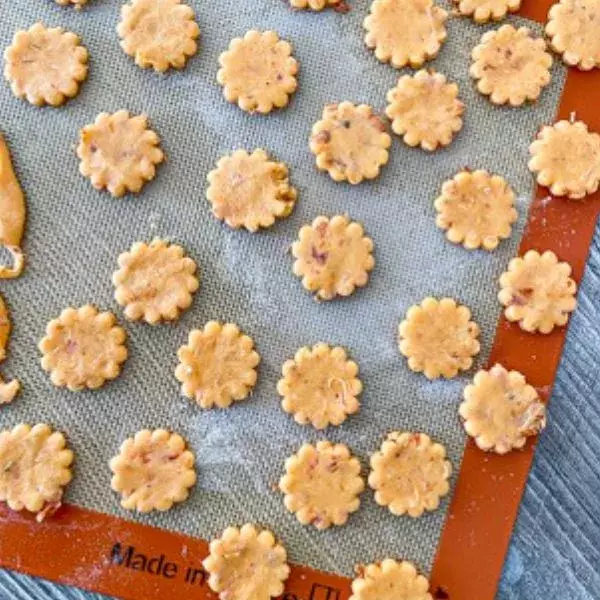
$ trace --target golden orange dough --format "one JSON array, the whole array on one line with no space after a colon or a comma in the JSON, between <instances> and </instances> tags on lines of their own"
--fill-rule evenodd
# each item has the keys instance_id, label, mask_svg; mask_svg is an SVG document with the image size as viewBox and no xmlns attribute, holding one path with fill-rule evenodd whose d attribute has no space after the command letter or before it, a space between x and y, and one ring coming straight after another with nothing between
<instances>
[{"instance_id":1,"label":"golden orange dough","mask_svg":"<svg viewBox=\"0 0 600 600\"><path fill-rule=\"evenodd\" d=\"M1 295L0 296L0 363L6 358L6 347L10 336L11 326L7 307ZM10 403L15 397L20 390L20 381L14 380L5 383L0 375L0 405Z\"/></svg>"}]
</instances>

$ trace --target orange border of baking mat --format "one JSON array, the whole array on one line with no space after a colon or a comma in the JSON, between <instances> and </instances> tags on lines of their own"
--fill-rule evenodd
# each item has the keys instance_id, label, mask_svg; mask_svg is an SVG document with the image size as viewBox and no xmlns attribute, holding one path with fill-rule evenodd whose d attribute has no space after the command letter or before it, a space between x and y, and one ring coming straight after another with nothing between
<instances>
[{"instance_id":1,"label":"orange border of baking mat","mask_svg":"<svg viewBox=\"0 0 600 600\"><path fill-rule=\"evenodd\" d=\"M133 600L160 600L176 598L214 599L215 595L209 590L201 563L208 551L205 541L66 504L50 519L38 524L32 515L14 512L0 505L0 566L63 583ZM533 456L534 444L529 442L524 451L501 456L482 452L468 441L431 574L432 593L437 600L493 600ZM581 279L600 208L600 192L582 202L549 198L547 189L537 189L520 249L521 254L531 248L552 251L572 265L575 279ZM526 334L516 325L500 319L490 360L521 371L545 398L549 395L559 361L566 331L561 328L546 336ZM349 600L350 579L321 572L303 566L294 565L281 600ZM569 118L573 111L595 131L600 131L600 112L589 99L600 96L600 69L585 74L570 68L558 114L558 118ZM525 0L520 14L543 23L552 0Z\"/></svg>"}]
</instances>

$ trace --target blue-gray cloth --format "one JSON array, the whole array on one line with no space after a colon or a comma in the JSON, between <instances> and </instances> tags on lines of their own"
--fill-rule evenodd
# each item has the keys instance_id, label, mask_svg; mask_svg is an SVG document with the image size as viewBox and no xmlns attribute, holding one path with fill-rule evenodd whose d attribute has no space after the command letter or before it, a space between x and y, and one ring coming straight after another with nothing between
<instances>
[{"instance_id":1,"label":"blue-gray cloth","mask_svg":"<svg viewBox=\"0 0 600 600\"><path fill-rule=\"evenodd\" d=\"M16 3L0 0L0 45L8 46L14 32L38 21L76 31L90 51L90 74L78 97L60 109L37 109L13 97L7 85L0 86L0 130L5 134L28 199L27 271L21 280L2 282L0 290L9 304L15 327L2 373L22 379L23 393L0 413L2 429L22 421L45 421L65 431L77 456L75 478L68 491L67 501L209 539L229 524L255 521L271 527L286 544L291 560L350 575L354 564L393 555L409 558L428 572L447 506L416 520L394 517L364 493L361 508L344 527L322 532L300 526L271 487L281 474L284 460L304 441L325 438L347 443L365 464L390 429L425 431L445 444L457 472L465 439L455 412L469 373L452 381L427 382L422 375L411 373L397 351L395 328L408 307L427 295L452 296L470 306L482 330L482 352L477 364L486 362L499 312L496 280L516 250L534 185L527 167L528 145L540 125L553 120L566 72L557 62L552 83L536 104L516 110L495 107L476 92L468 76L469 52L486 28L458 18L449 21L449 40L432 66L457 82L467 107L464 128L449 149L430 155L394 140L389 163L377 180L354 187L337 183L317 171L306 140L325 103L344 100L370 103L380 112L399 72L377 61L361 40L367 0L354 0L349 14L292 12L284 0L193 2L201 30L200 50L183 71L162 76L138 68L119 48L115 27L120 17L117 0L93 0L80 12L40 0ZM526 555L540 563L545 560L542 539L560 539L556 523L565 515L547 513L561 490L568 496L581 531L593 532L581 504L588 498L580 486L557 487L556 468L569 455L568 474L578 476L597 468L589 458L594 419L581 408L576 422L569 418L573 397L561 399L584 381L574 378L575 366L564 366L536 470L549 470L544 479L552 495L534 479L523 518L535 515L535 534L513 547L503 590L529 579L542 590L588 580L567 597L579 598L597 575L582 570L591 551L579 540L580 556L557 545L556 558L580 561L543 576ZM40 366L37 345L46 323L67 306L89 302L114 311L128 331L130 355L120 378L97 391L75 394L54 388ZM154 327L124 322L109 279L118 255L137 240L166 237L182 243L199 264L203 282L192 307L177 324ZM200 480L189 500L166 514L141 517L120 509L107 465L124 438L145 427L170 427L185 436L196 454ZM234 321L254 339L263 360L254 396L226 411L202 411L182 396L173 374L177 348L186 340L188 331L213 319ZM300 198L292 216L259 234L230 230L212 217L205 197L206 175L221 155L240 147L262 147L287 164ZM79 129L103 111L147 112L169 159L138 197L118 200L95 190L78 172L74 151ZM295 424L280 408L275 388L282 363L300 347L323 341L344 346L359 365L365 386L360 414L322 434ZM377 264L367 287L344 301L316 304L292 274L288 249L300 227L318 214L346 213L363 224L375 243ZM248 115L225 101L215 79L218 55L233 38L252 28L274 29L291 42L300 65L299 88L288 108L265 117ZM448 243L435 225L433 202L443 182L465 166L492 170L506 177L517 193L520 218L513 236L494 253L470 252ZM589 364L594 343L587 295L572 327L581 339L570 355ZM2 577L6 597L45 598L53 588L24 577ZM565 432L566 423L573 424L550 464L542 459L548 446ZM587 445L579 432L589 431Z\"/></svg>"}]
</instances>

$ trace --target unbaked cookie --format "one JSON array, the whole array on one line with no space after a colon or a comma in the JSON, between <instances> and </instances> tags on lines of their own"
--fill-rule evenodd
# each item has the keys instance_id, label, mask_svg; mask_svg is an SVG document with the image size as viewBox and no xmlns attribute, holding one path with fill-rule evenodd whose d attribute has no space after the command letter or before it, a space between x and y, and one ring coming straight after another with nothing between
<instances>
[{"instance_id":1,"label":"unbaked cookie","mask_svg":"<svg viewBox=\"0 0 600 600\"><path fill-rule=\"evenodd\" d=\"M432 600L432 596L428 593L429 583L425 577L418 573L414 565L407 561L397 561L391 558L387 558L380 563L370 564L359 568L359 575L352 581L352 595L349 600Z\"/></svg>"},{"instance_id":2,"label":"unbaked cookie","mask_svg":"<svg viewBox=\"0 0 600 600\"><path fill-rule=\"evenodd\" d=\"M304 444L296 454L286 460L286 473L279 482L279 488L284 495L285 507L294 514L303 525L311 524L320 530L345 524L350 514L358 510L360 504L359 495L364 489L364 481L360 475L361 465L344 444L333 444L327 441L320 441L316 445Z\"/></svg>"},{"instance_id":3,"label":"unbaked cookie","mask_svg":"<svg viewBox=\"0 0 600 600\"><path fill-rule=\"evenodd\" d=\"M19 31L15 34L12 44L4 51L4 76L10 84L12 91L16 97L25 99L33 105L41 106L46 104L58 106L77 95L81 83L86 79L88 70L88 52L77 35L62 28L48 28L38 22L25 31Z\"/></svg>"},{"instance_id":4,"label":"unbaked cookie","mask_svg":"<svg viewBox=\"0 0 600 600\"><path fill-rule=\"evenodd\" d=\"M548 334L557 326L566 325L570 314L576 307L576 283L571 277L571 266L565 262L559 262L557 256L552 251L547 251L540 255L537 251L530 250L522 257L511 259L507 270L500 278L500 291L498 295L499 300L505 307L504 315L510 322L517 322L524 331Z\"/></svg>"},{"instance_id":5,"label":"unbaked cookie","mask_svg":"<svg viewBox=\"0 0 600 600\"><path fill-rule=\"evenodd\" d=\"M388 149L391 144L391 139L383 122L368 105L355 105L349 102L328 105L323 109L322 119L313 126L310 141L310 149L316 157L317 168L328 173L336 181L347 181L352 184L357 184L366 179L373 179L379 175L380 167L388 162L389 154Z\"/></svg>"},{"instance_id":6,"label":"unbaked cookie","mask_svg":"<svg viewBox=\"0 0 600 600\"><path fill-rule=\"evenodd\" d=\"M110 468L113 474L111 482L112 489L121 494L121 507L145 513L154 510L165 511L171 508L173 504L185 501L189 494L189 489L196 483L196 476L193 453L186 448L186 441L179 435L162 429L140 431L133 437L126 439L121 446L119 454L110 461Z\"/></svg>"},{"instance_id":7,"label":"unbaked cookie","mask_svg":"<svg viewBox=\"0 0 600 600\"><path fill-rule=\"evenodd\" d=\"M551 7L545 31L550 40L550 45L554 51L561 55L565 63L585 71L600 67L600 0L561 0Z\"/></svg>"},{"instance_id":8,"label":"unbaked cookie","mask_svg":"<svg viewBox=\"0 0 600 600\"><path fill-rule=\"evenodd\" d=\"M183 68L188 58L195 54L197 50L196 40L201 32L196 22L193 9L179 0L132 0L131 4L124 4L121 9L121 21L117 27L117 32L121 40L120 44L125 53L134 58L136 64L142 68L152 67L155 71L163 72L171 67L179 69Z\"/></svg>"},{"instance_id":9,"label":"unbaked cookie","mask_svg":"<svg viewBox=\"0 0 600 600\"><path fill-rule=\"evenodd\" d=\"M522 0L453 0L457 7L459 14L472 17L478 23L485 23L492 20L497 21L502 20L509 13L517 12L520 8Z\"/></svg>"},{"instance_id":10,"label":"unbaked cookie","mask_svg":"<svg viewBox=\"0 0 600 600\"><path fill-rule=\"evenodd\" d=\"M148 323L155 324L162 320L171 321L178 318L181 311L187 309L192 303L192 294L199 288L199 281L196 272L197 266L193 259L186 256L182 247L160 239L155 239L149 244L142 242L136 242L129 251L122 253L118 258L119 269L114 273L112 279L115 286L115 299L124 309L125 316L132 320L142 319Z\"/></svg>"},{"instance_id":11,"label":"unbaked cookie","mask_svg":"<svg viewBox=\"0 0 600 600\"><path fill-rule=\"evenodd\" d=\"M11 430L0 431L0 501L4 502L13 510L19 511L25 509L36 514L36 520L41 521L60 507L65 486L69 483L72 477L70 466L73 460L73 452L67 448L65 438L62 433L54 431L46 424L38 424L32 427L27 424L19 424Z\"/></svg>"},{"instance_id":12,"label":"unbaked cookie","mask_svg":"<svg viewBox=\"0 0 600 600\"><path fill-rule=\"evenodd\" d=\"M221 158L217 164L217 168L210 172L207 177L209 184L206 195L212 206L213 215L233 228L243 227L252 232L273 225L276 219L287 217L293 210L297 195L296 191L289 183L287 165L269 159L267 153L260 148L250 154L244 150L237 150L230 155Z\"/></svg>"},{"instance_id":13,"label":"unbaked cookie","mask_svg":"<svg viewBox=\"0 0 600 600\"><path fill-rule=\"evenodd\" d=\"M477 339L480 332L478 325L471 320L471 311L465 306L459 305L451 298L436 299L429 297L423 300L421 304L412 306L407 312L405 319L399 326L399 350L408 360L408 367L415 372L423 372L428 379L435 379L441 376L448 378L455 377L459 371L467 370L473 365L473 357L479 353L480 345Z\"/></svg>"},{"instance_id":14,"label":"unbaked cookie","mask_svg":"<svg viewBox=\"0 0 600 600\"><path fill-rule=\"evenodd\" d=\"M126 110L121 110L113 114L103 113L99 114L94 123L86 126L80 132L80 142L77 148L77 154L81 161L79 167L80 173L90 179L93 187L97 189L107 189L114 197L121 197L127 192L138 193L145 183L155 177L156 165L164 161L164 155L159 146L159 139L156 133L148 127L146 115L131 116Z\"/></svg>"},{"instance_id":15,"label":"unbaked cookie","mask_svg":"<svg viewBox=\"0 0 600 600\"><path fill-rule=\"evenodd\" d=\"M417 68L436 56L447 36L445 24L448 14L444 9L435 5L433 0L374 0L370 8L370 13L363 22L366 30L365 44L374 50L376 58L382 62L389 62L394 68L401 68L407 65Z\"/></svg>"},{"instance_id":16,"label":"unbaked cookie","mask_svg":"<svg viewBox=\"0 0 600 600\"><path fill-rule=\"evenodd\" d=\"M362 384L358 377L358 365L347 358L345 350L340 347L332 348L321 342L311 348L305 347L298 350L293 360L286 361L282 368L283 378L278 382L277 390L283 398L282 407L288 413L293 414L296 422L303 425L310 423L317 429L322 429L330 425L339 425L351 414L356 413L359 409L358 395L362 389Z\"/></svg>"},{"instance_id":17,"label":"unbaked cookie","mask_svg":"<svg viewBox=\"0 0 600 600\"><path fill-rule=\"evenodd\" d=\"M6 348L10 336L11 328L11 323L9 317L8 310L2 297L0 294L0 363L6 358ZM0 375L0 405L11 403L21 388L19 380L13 380L5 383Z\"/></svg>"},{"instance_id":18,"label":"unbaked cookie","mask_svg":"<svg viewBox=\"0 0 600 600\"><path fill-rule=\"evenodd\" d=\"M257 380L257 367L261 359L255 349L252 339L242 333L236 325L230 323L224 324L212 321L205 325L204 330L194 330L190 332L187 345L182 346L178 352L179 363L175 371L175 376L182 384L181 389L184 396L196 401L199 406L205 409L213 407L227 408L235 401L243 400L249 395Z\"/></svg>"},{"instance_id":19,"label":"unbaked cookie","mask_svg":"<svg viewBox=\"0 0 600 600\"><path fill-rule=\"evenodd\" d=\"M368 479L369 485L375 492L375 501L382 506L387 506L394 516L407 514L412 517L420 517L425 510L432 511L439 507L440 499L449 492L448 480L452 471L451 463L446 458L446 450L441 444L433 442L428 435L422 433L392 432L383 443L379 451L371 456L371 472Z\"/></svg>"},{"instance_id":20,"label":"unbaked cookie","mask_svg":"<svg viewBox=\"0 0 600 600\"><path fill-rule=\"evenodd\" d=\"M434 203L437 212L436 225L446 231L446 236L449 241L462 245L468 249L483 248L490 251L495 249L501 240L510 237L512 224L517 220L518 214L515 208L515 194L507 182L501 176L488 174L485 170L465 171L460 172L452 179L443 184L441 194Z\"/></svg>"},{"instance_id":21,"label":"unbaked cookie","mask_svg":"<svg viewBox=\"0 0 600 600\"><path fill-rule=\"evenodd\" d=\"M392 121L392 128L395 133L403 137L403 141L410 146L420 146L423 150L434 151L439 147L449 145L457 132L461 130L463 124L462 115L464 111L464 105L458 98L458 86L454 83L449 83L444 75L432 71L422 70L413 75L406 75L400 78L396 86L388 92L386 114Z\"/></svg>"},{"instance_id":22,"label":"unbaked cookie","mask_svg":"<svg viewBox=\"0 0 600 600\"><path fill-rule=\"evenodd\" d=\"M86 4L88 0L55 0L56 3L63 6L72 5L74 6L76 10L81 10L82 6Z\"/></svg>"},{"instance_id":23,"label":"unbaked cookie","mask_svg":"<svg viewBox=\"0 0 600 600\"><path fill-rule=\"evenodd\" d=\"M203 562L203 566L209 575L208 583L210 588L219 595L220 600L266 600L281 595L284 591L284 584L290 573L285 548L276 541L272 533L267 530L257 530L253 525L247 524L240 529L231 526L225 530L220 538L213 540L210 544L210 554Z\"/></svg>"},{"instance_id":24,"label":"unbaked cookie","mask_svg":"<svg viewBox=\"0 0 600 600\"><path fill-rule=\"evenodd\" d=\"M572 199L580 199L597 191L600 185L600 135L595 132L590 132L586 124L580 121L561 120L553 125L543 127L530 147L531 158L529 162L529 169L536 174L538 184L548 187L554 196L566 196Z\"/></svg>"},{"instance_id":25,"label":"unbaked cookie","mask_svg":"<svg viewBox=\"0 0 600 600\"><path fill-rule=\"evenodd\" d=\"M301 278L304 288L315 293L317 299L330 300L338 296L347 296L353 293L356 287L362 287L367 284L369 273L373 268L375 263L372 253L374 244L371 239L365 236L362 226L344 216L337 215L330 219L324 216L317 217L312 224L303 226L299 233L299 238L292 246L292 253L295 259L293 267L294 274Z\"/></svg>"},{"instance_id":26,"label":"unbaked cookie","mask_svg":"<svg viewBox=\"0 0 600 600\"><path fill-rule=\"evenodd\" d=\"M330 6L335 6L343 3L346 0L289 0L290 4L293 8L300 9L309 9L315 11L320 11Z\"/></svg>"},{"instance_id":27,"label":"unbaked cookie","mask_svg":"<svg viewBox=\"0 0 600 600\"><path fill-rule=\"evenodd\" d=\"M265 114L287 105L289 101L289 97L297 88L296 74L298 70L298 62L291 56L292 48L288 41L281 40L276 32L272 31L263 32L252 30L246 33L244 37L232 40L227 51L221 54L219 58L220 68L217 75L218 82L222 85L225 98L230 102L235 103L243 110L250 113L257 112Z\"/></svg>"},{"instance_id":28,"label":"unbaked cookie","mask_svg":"<svg viewBox=\"0 0 600 600\"><path fill-rule=\"evenodd\" d=\"M39 348L43 355L42 366L45 371L49 372L52 383L57 386L66 387L72 391L100 388L107 380L115 379L120 373L122 364L127 358L128 353L125 344L126 335L124 330L116 324L115 316L109 312L101 312L89 304L78 309L72 308L65 309L58 318L51 321L46 327L46 336L39 342Z\"/></svg>"},{"instance_id":29,"label":"unbaked cookie","mask_svg":"<svg viewBox=\"0 0 600 600\"><path fill-rule=\"evenodd\" d=\"M460 415L464 421L464 427L468 435L473 437L477 446L483 450L503 454L515 449L522 448L529 436L537 435L546 425L546 410L535 389L527 383L524 376L516 371L507 371L501 364L497 364L490 369L479 371L475 376L472 383L466 387L463 393L464 399L459 408Z\"/></svg>"},{"instance_id":30,"label":"unbaked cookie","mask_svg":"<svg viewBox=\"0 0 600 600\"><path fill-rule=\"evenodd\" d=\"M480 44L473 49L472 54L473 63L470 68L470 74L477 82L477 88L481 94L488 96L493 104L519 106L528 101L535 101L550 82L551 76L552 57L543 38L535 38L530 29L523 27L517 29L511 25L504 25L498 29L486 32L481 39Z\"/></svg>"}]
</instances>

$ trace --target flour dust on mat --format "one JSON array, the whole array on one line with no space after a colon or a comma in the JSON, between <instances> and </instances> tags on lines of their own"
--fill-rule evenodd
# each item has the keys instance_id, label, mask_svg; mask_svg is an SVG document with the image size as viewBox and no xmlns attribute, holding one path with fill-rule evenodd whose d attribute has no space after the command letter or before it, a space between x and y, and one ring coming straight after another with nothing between
<instances>
[{"instance_id":1,"label":"flour dust on mat","mask_svg":"<svg viewBox=\"0 0 600 600\"><path fill-rule=\"evenodd\" d=\"M209 173L207 177L209 184L206 195L212 206L213 215L235 229L242 227L252 232L273 225L277 218L285 218L293 211L297 196L295 188L291 186L288 176L288 168L284 163L271 160L263 149L257 149L250 153L241 149L223 157L218 162L216 168Z\"/></svg>"},{"instance_id":2,"label":"flour dust on mat","mask_svg":"<svg viewBox=\"0 0 600 600\"><path fill-rule=\"evenodd\" d=\"M522 0L452 0L457 6L459 14L471 17L478 23L486 23L490 21L498 21L504 19L508 13L517 12L521 6Z\"/></svg>"},{"instance_id":3,"label":"flour dust on mat","mask_svg":"<svg viewBox=\"0 0 600 600\"><path fill-rule=\"evenodd\" d=\"M36 520L41 521L60 507L65 486L70 482L72 477L71 466L74 456L72 451L66 447L66 441L63 434L52 430L47 424L37 424L33 426L26 424L19 424L11 430L0 431L0 501L5 502L11 510L20 511L24 509L36 514Z\"/></svg>"},{"instance_id":4,"label":"flour dust on mat","mask_svg":"<svg viewBox=\"0 0 600 600\"><path fill-rule=\"evenodd\" d=\"M320 530L345 524L350 514L356 512L360 505L359 495L364 490L365 484L360 474L361 468L359 460L350 454L348 447L343 444L336 444L326 441L320 441L316 445L304 444L296 454L287 459L285 464L286 474L280 479L279 488L284 495L284 502L287 509L294 514L303 525L312 525Z\"/></svg>"},{"instance_id":5,"label":"flour dust on mat","mask_svg":"<svg viewBox=\"0 0 600 600\"><path fill-rule=\"evenodd\" d=\"M197 266L194 260L185 255L184 249L176 244L171 244L165 240L156 239L149 243L136 242L129 251L122 253L118 258L119 269L113 273L112 281L115 287L115 298L119 305L123 306L125 316L131 320L143 320L151 325L163 321L172 321L178 319L182 311L188 309L192 302L192 296L199 287L199 278L196 273Z\"/></svg>"},{"instance_id":6,"label":"flour dust on mat","mask_svg":"<svg viewBox=\"0 0 600 600\"><path fill-rule=\"evenodd\" d=\"M134 0L129 4L124 4L121 9L121 20L117 27L117 31L121 40L120 44L125 53L133 57L136 64L142 68L152 67L155 71L163 72L171 68L180 69L184 67L188 59L197 52L197 40L201 31L195 20L195 15L192 8L179 0Z\"/></svg>"},{"instance_id":7,"label":"flour dust on mat","mask_svg":"<svg viewBox=\"0 0 600 600\"><path fill-rule=\"evenodd\" d=\"M345 421L348 415L355 414L359 409L358 396L362 390L362 384L358 376L358 364L348 359L345 350L339 346L333 348L321 342L311 348L303 347L296 352L293 360L286 361L282 368L283 377L277 384L278 393L283 397L282 404L284 411L293 415L296 422L302 425L311 424L317 429L323 429L330 425L336 426Z\"/></svg>"},{"instance_id":8,"label":"flour dust on mat","mask_svg":"<svg viewBox=\"0 0 600 600\"><path fill-rule=\"evenodd\" d=\"M464 399L459 408L459 413L464 422L464 428L468 435L473 437L477 446L483 450L502 454L524 447L528 437L536 435L546 426L546 410L535 389L527 383L524 376L516 370L509 371L499 364L495 364L490 370L480 370L475 376L472 383L465 387L463 394Z\"/></svg>"},{"instance_id":9,"label":"flour dust on mat","mask_svg":"<svg viewBox=\"0 0 600 600\"><path fill-rule=\"evenodd\" d=\"M45 105L58 106L77 95L81 83L86 79L88 70L88 51L81 43L79 36L60 27L48 28L38 22L25 31L19 31L15 34L12 44L4 51L4 76L10 84L12 91L16 97L26 99L29 103L39 106Z\"/></svg>"},{"instance_id":10,"label":"flour dust on mat","mask_svg":"<svg viewBox=\"0 0 600 600\"><path fill-rule=\"evenodd\" d=\"M126 336L125 330L116 324L116 317L110 312L100 312L96 307L86 305L79 308L68 308L62 311L59 317L49 322L46 329L46 336L39 342L39 348L42 354L42 368L49 373L52 383L58 387L66 387L73 392L87 388L96 389L104 385L107 380L115 379L119 374L128 354L125 344Z\"/></svg>"},{"instance_id":11,"label":"flour dust on mat","mask_svg":"<svg viewBox=\"0 0 600 600\"><path fill-rule=\"evenodd\" d=\"M154 510L163 511L169 510L173 505L187 500L190 488L196 483L195 458L192 452L186 448L186 442L180 435L163 429L151 430L146 429L138 432L132 437L125 440L121 446L119 454L110 461L110 468L113 474L111 482L111 488L122 495L121 504L123 508L144 513Z\"/></svg>"},{"instance_id":12,"label":"flour dust on mat","mask_svg":"<svg viewBox=\"0 0 600 600\"><path fill-rule=\"evenodd\" d=\"M249 598L265 600L281 595L284 591L284 583L291 572L287 562L287 554L285 548L275 540L274 536L269 530L257 528L250 524L246 524L239 529L235 527L228 527L219 538L211 541L209 556L202 563L209 576L208 583L211 589L219 595L220 600L231 600L237 598Z\"/></svg>"},{"instance_id":13,"label":"flour dust on mat","mask_svg":"<svg viewBox=\"0 0 600 600\"><path fill-rule=\"evenodd\" d=\"M366 179L375 179L379 174L380 168L388 162L391 138L387 132L387 127L381 118L374 113L372 107L362 104L358 106L346 101L338 104L325 105L321 119L313 126L310 141L310 148L315 157L318 170L327 171L334 181L347 181L352 184L357 184Z\"/></svg>"},{"instance_id":14,"label":"flour dust on mat","mask_svg":"<svg viewBox=\"0 0 600 600\"><path fill-rule=\"evenodd\" d=\"M407 515L414 518L419 517L426 511L432 511L438 508L441 498L449 492L449 478L452 471L451 463L446 459L446 449L440 444L432 441L425 433L393 432L387 436L379 451L372 455L370 462L371 470L368 480L369 485L375 492L375 499L378 504L388 508L393 515Z\"/></svg>"}]
</instances>

